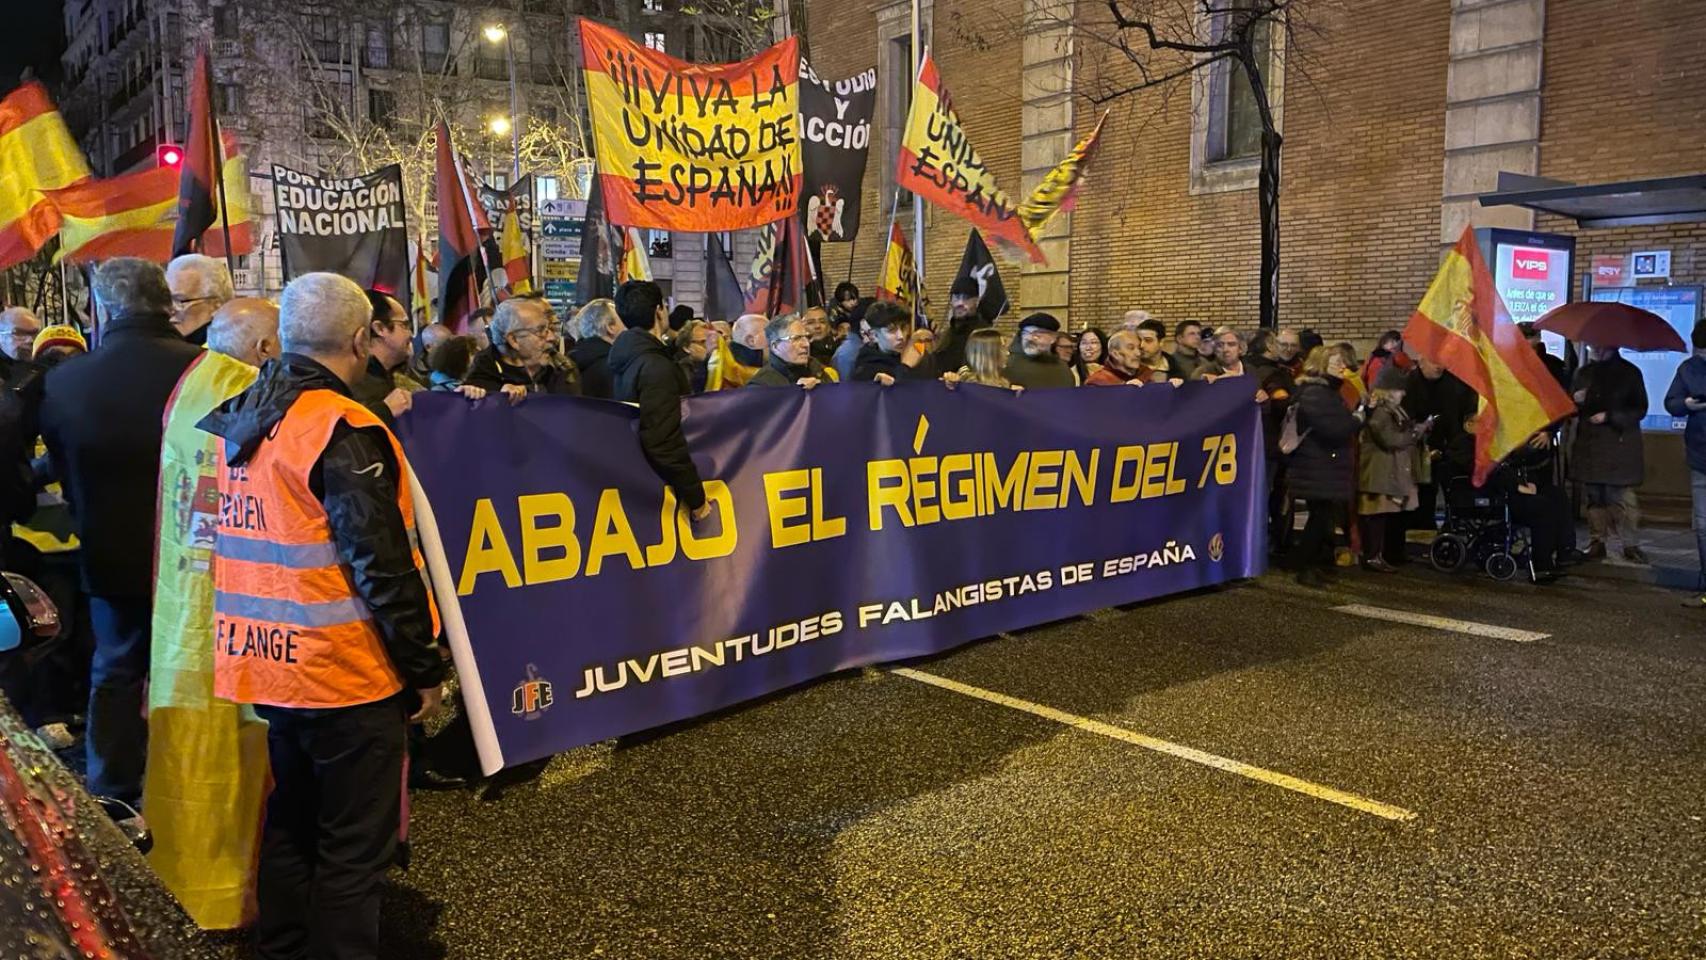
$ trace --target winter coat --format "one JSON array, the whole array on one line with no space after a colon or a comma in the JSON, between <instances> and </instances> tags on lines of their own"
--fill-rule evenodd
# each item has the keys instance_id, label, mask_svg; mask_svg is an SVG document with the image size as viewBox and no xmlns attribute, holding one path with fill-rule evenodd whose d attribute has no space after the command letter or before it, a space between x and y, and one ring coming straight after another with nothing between
<instances>
[{"instance_id":1,"label":"winter coat","mask_svg":"<svg viewBox=\"0 0 1706 960\"><path fill-rule=\"evenodd\" d=\"M559 358L558 362L547 362L536 374L530 374L524 366L512 365L501 358L495 344L477 353L463 382L496 394L506 386L522 386L530 393L577 396L582 394L580 372L573 362Z\"/></svg>"},{"instance_id":2,"label":"winter coat","mask_svg":"<svg viewBox=\"0 0 1706 960\"><path fill-rule=\"evenodd\" d=\"M1641 371L1621 356L1590 363L1577 370L1570 393L1586 391L1586 398L1578 404L1579 414L1572 463L1575 479L1582 482L1615 486L1639 486L1644 480L1643 441L1639 425L1648 408L1648 399ZM1606 423L1596 425L1590 421L1594 414L1606 413Z\"/></svg>"},{"instance_id":3,"label":"winter coat","mask_svg":"<svg viewBox=\"0 0 1706 960\"><path fill-rule=\"evenodd\" d=\"M608 360L612 344L599 337L578 339L568 354L579 372L580 386L580 395L604 399L613 399L614 386Z\"/></svg>"},{"instance_id":4,"label":"winter coat","mask_svg":"<svg viewBox=\"0 0 1706 960\"><path fill-rule=\"evenodd\" d=\"M853 382L855 365L861 349L866 345L856 333L851 333L836 349L831 365L837 372L839 381L843 383Z\"/></svg>"},{"instance_id":5,"label":"winter coat","mask_svg":"<svg viewBox=\"0 0 1706 960\"><path fill-rule=\"evenodd\" d=\"M366 371L347 391L352 397L376 415L389 427L395 427L394 417L385 400L394 391L400 389L410 393L418 392L425 388L407 374L400 371L386 370L376 357L370 356Z\"/></svg>"},{"instance_id":6,"label":"winter coat","mask_svg":"<svg viewBox=\"0 0 1706 960\"><path fill-rule=\"evenodd\" d=\"M1337 379L1306 376L1299 381L1293 399L1298 408L1297 427L1302 440L1288 461L1288 486L1292 497L1308 500L1348 502L1354 491L1352 446L1361 428L1361 420L1343 405Z\"/></svg>"},{"instance_id":7,"label":"winter coat","mask_svg":"<svg viewBox=\"0 0 1706 960\"><path fill-rule=\"evenodd\" d=\"M1403 406L1412 421L1420 422L1434 416L1435 421L1426 438L1426 445L1430 450L1447 451L1459 437L1465 435L1463 421L1477 411L1479 399L1473 389L1449 372L1443 372L1438 379L1426 378L1419 366L1410 370L1406 377Z\"/></svg>"},{"instance_id":8,"label":"winter coat","mask_svg":"<svg viewBox=\"0 0 1706 960\"><path fill-rule=\"evenodd\" d=\"M1370 410L1364 430L1361 435L1358 463L1360 492L1406 500L1416 492L1420 433L1414 423L1398 404L1384 400Z\"/></svg>"},{"instance_id":9,"label":"winter coat","mask_svg":"<svg viewBox=\"0 0 1706 960\"><path fill-rule=\"evenodd\" d=\"M1020 337L1016 335L1009 351L1009 358L1003 373L1010 383L1022 386L1027 389L1070 388L1078 385L1071 369L1051 350L1040 357L1032 357L1024 353Z\"/></svg>"},{"instance_id":10,"label":"winter coat","mask_svg":"<svg viewBox=\"0 0 1706 960\"><path fill-rule=\"evenodd\" d=\"M423 689L439 685L446 671L438 651L423 573L415 566L410 534L397 504L399 467L386 428L354 427L341 421L334 429L309 475L310 492L322 503L341 565L376 624L389 659L410 688ZM288 353L263 366L254 384L204 417L196 426L224 440L227 465L236 468L248 463L305 391L328 390L351 397L344 383L320 363L303 355Z\"/></svg>"},{"instance_id":11,"label":"winter coat","mask_svg":"<svg viewBox=\"0 0 1706 960\"><path fill-rule=\"evenodd\" d=\"M1692 471L1706 473L1706 409L1698 412L1688 410L1684 401L1689 398L1706 399L1706 358L1697 353L1680 364L1665 397L1665 407L1670 416L1687 419L1684 436L1687 463Z\"/></svg>"},{"instance_id":12,"label":"winter coat","mask_svg":"<svg viewBox=\"0 0 1706 960\"><path fill-rule=\"evenodd\" d=\"M1247 357L1242 360L1246 371L1257 381L1257 388L1269 396L1260 406L1267 463L1278 464L1281 458L1278 447L1279 437L1286 411L1294 400L1296 386L1290 371L1283 365L1272 359L1257 357Z\"/></svg>"},{"instance_id":13,"label":"winter coat","mask_svg":"<svg viewBox=\"0 0 1706 960\"><path fill-rule=\"evenodd\" d=\"M761 386L768 387L797 385L799 379L814 378L822 382L832 382L831 376L820 361L809 357L807 363L802 365L789 365L773 354L764 367L746 383L746 387Z\"/></svg>"},{"instance_id":14,"label":"winter coat","mask_svg":"<svg viewBox=\"0 0 1706 960\"><path fill-rule=\"evenodd\" d=\"M986 320L976 313L966 317L950 319L947 328L934 354L940 370L958 370L965 365L965 351L970 334L976 330L995 326L992 321Z\"/></svg>"},{"instance_id":15,"label":"winter coat","mask_svg":"<svg viewBox=\"0 0 1706 960\"><path fill-rule=\"evenodd\" d=\"M866 344L859 350L852 370L852 381L867 382L875 380L878 373L886 373L898 381L935 379L932 357L926 356L915 366L908 366L901 362L901 353L891 353L874 344Z\"/></svg>"},{"instance_id":16,"label":"winter coat","mask_svg":"<svg viewBox=\"0 0 1706 960\"><path fill-rule=\"evenodd\" d=\"M1139 373L1125 373L1115 368L1111 364L1102 366L1085 380L1083 386L1114 386L1123 385L1141 378Z\"/></svg>"},{"instance_id":17,"label":"winter coat","mask_svg":"<svg viewBox=\"0 0 1706 960\"><path fill-rule=\"evenodd\" d=\"M181 376L202 350L185 341L163 315L120 317L107 323L97 350L61 362L46 375L39 416L40 430L76 521L84 586L94 596L144 600L152 596L156 501L165 407Z\"/></svg>"},{"instance_id":18,"label":"winter coat","mask_svg":"<svg viewBox=\"0 0 1706 960\"><path fill-rule=\"evenodd\" d=\"M1166 355L1173 376L1186 380L1197 379L1200 371L1209 366L1211 361L1194 351L1180 349Z\"/></svg>"},{"instance_id":19,"label":"winter coat","mask_svg":"<svg viewBox=\"0 0 1706 960\"><path fill-rule=\"evenodd\" d=\"M612 347L609 358L616 400L637 403L639 407L638 435L643 452L653 469L675 492L678 502L689 510L696 510L706 502L703 482L691 458L681 427L681 400L691 390L687 374L672 358L668 347L648 331L635 328L624 331Z\"/></svg>"}]
</instances>

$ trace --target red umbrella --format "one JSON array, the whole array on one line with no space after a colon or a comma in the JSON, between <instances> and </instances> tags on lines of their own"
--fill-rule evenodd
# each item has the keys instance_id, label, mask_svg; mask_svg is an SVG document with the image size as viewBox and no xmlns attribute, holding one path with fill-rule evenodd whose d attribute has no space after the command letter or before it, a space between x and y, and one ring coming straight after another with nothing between
<instances>
[{"instance_id":1,"label":"red umbrella","mask_svg":"<svg viewBox=\"0 0 1706 960\"><path fill-rule=\"evenodd\" d=\"M1535 329L1556 333L1570 340L1601 347L1624 347L1639 351L1667 351L1686 352L1687 348L1679 334L1665 319L1656 314L1623 303L1585 301L1565 304L1548 312L1535 323Z\"/></svg>"}]
</instances>

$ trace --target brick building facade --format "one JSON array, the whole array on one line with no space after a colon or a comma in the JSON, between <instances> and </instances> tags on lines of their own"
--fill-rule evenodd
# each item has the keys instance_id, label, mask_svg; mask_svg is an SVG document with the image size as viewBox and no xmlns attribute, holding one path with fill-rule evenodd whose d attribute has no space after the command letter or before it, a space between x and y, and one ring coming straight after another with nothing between
<instances>
[{"instance_id":1,"label":"brick building facade","mask_svg":"<svg viewBox=\"0 0 1706 960\"><path fill-rule=\"evenodd\" d=\"M1577 234L1577 280L1594 254L1671 248L1674 283L1706 283L1706 224L1579 231L1571 221L1512 208L1481 208L1473 197L1492 190L1500 169L1584 183L1695 173L1706 168L1706 73L1691 68L1706 40L1706 25L1688 5L1660 0L1345 0L1313 9L1315 32L1277 51L1283 136L1281 321L1364 342L1407 319L1437 267L1441 251L1466 222ZM1003 273L1021 311L1041 307L1068 316L1072 326L1113 324L1125 309L1143 306L1164 318L1255 325L1259 236L1255 180L1204 156L1202 133L1214 78L1203 71L1166 89L1141 92L1115 102L1102 154L1076 212L1051 226L1051 268L1039 271L1004 260ZM1010 194L1027 189L1096 119L1085 93L1117 70L1099 29L1061 0L938 0L924 4L926 24L945 81L979 151ZM812 0L801 29L816 70L825 77L845 76L878 62L880 92L859 242L825 248L825 279L871 285L877 275L888 216L885 154L895 148L891 115L904 105L891 64L903 62L908 3L877 0ZM928 211L925 257L927 291L940 313L966 237L966 225L937 210Z\"/></svg>"}]
</instances>

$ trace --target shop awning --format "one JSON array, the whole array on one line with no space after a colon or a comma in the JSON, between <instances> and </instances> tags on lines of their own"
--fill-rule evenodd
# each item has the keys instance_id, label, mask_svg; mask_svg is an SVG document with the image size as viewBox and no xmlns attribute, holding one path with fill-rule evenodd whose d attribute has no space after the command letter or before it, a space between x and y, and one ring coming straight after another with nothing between
<instances>
[{"instance_id":1,"label":"shop awning","mask_svg":"<svg viewBox=\"0 0 1706 960\"><path fill-rule=\"evenodd\" d=\"M1517 206L1574 219L1582 228L1601 228L1656 225L1685 222L1706 221L1706 174L1701 174L1587 185L1500 171L1497 191L1479 196L1481 206Z\"/></svg>"}]
</instances>

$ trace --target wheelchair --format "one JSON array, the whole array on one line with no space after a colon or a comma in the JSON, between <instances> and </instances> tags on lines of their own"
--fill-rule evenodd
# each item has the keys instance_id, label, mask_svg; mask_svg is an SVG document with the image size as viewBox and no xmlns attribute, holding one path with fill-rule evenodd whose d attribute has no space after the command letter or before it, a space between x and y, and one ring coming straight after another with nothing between
<instances>
[{"instance_id":1,"label":"wheelchair","mask_svg":"<svg viewBox=\"0 0 1706 960\"><path fill-rule=\"evenodd\" d=\"M1445 519L1428 550L1431 565L1440 572L1455 573L1473 564L1495 580L1510 581L1522 570L1531 570L1531 536L1528 528L1514 523L1511 519L1507 494L1491 487L1475 488L1468 477L1455 477L1444 487Z\"/></svg>"}]
</instances>

